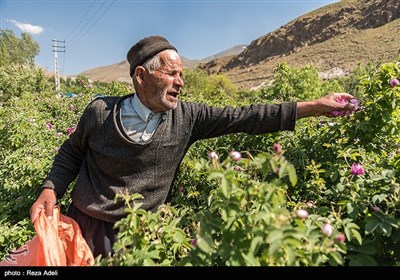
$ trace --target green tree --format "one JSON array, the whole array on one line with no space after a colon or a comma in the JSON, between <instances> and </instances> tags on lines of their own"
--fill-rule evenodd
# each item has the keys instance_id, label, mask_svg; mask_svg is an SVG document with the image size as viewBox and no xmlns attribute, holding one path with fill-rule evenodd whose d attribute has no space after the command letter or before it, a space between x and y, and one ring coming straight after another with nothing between
<instances>
[{"instance_id":1,"label":"green tree","mask_svg":"<svg viewBox=\"0 0 400 280\"><path fill-rule=\"evenodd\" d=\"M9 29L4 30L0 30L0 66L3 66L11 64L23 64L34 65L34 59L39 53L40 48L38 43L34 41L32 37L27 33L22 33L20 38L16 37L13 31Z\"/></svg>"}]
</instances>

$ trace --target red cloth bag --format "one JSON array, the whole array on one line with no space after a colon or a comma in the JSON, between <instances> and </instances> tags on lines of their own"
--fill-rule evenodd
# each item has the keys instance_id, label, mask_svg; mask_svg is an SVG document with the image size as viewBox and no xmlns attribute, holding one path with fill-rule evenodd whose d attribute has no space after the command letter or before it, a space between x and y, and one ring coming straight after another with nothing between
<instances>
[{"instance_id":1,"label":"red cloth bag","mask_svg":"<svg viewBox=\"0 0 400 280\"><path fill-rule=\"evenodd\" d=\"M43 209L35 221L34 225L37 235L25 244L16 250L10 251L8 256L0 262L0 266L89 266L94 264L94 257L86 241L83 237L79 226L75 220L60 213L59 207L55 206L53 214L53 219L49 220L46 216Z\"/></svg>"}]
</instances>

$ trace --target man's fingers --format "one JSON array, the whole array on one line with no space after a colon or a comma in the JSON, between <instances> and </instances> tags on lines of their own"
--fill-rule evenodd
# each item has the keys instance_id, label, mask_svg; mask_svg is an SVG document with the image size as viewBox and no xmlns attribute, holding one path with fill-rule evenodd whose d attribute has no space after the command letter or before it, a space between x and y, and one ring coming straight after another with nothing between
<instances>
[{"instance_id":1,"label":"man's fingers","mask_svg":"<svg viewBox=\"0 0 400 280\"><path fill-rule=\"evenodd\" d=\"M44 209L44 206L45 205L41 204L37 207L32 208L30 216L31 222L34 223L42 209Z\"/></svg>"},{"instance_id":2,"label":"man's fingers","mask_svg":"<svg viewBox=\"0 0 400 280\"><path fill-rule=\"evenodd\" d=\"M32 223L34 223L41 211L45 211L43 212L50 221L53 217L54 204L53 203L49 203L43 202L45 203L38 203L37 207L35 204L31 209L30 218Z\"/></svg>"},{"instance_id":3,"label":"man's fingers","mask_svg":"<svg viewBox=\"0 0 400 280\"><path fill-rule=\"evenodd\" d=\"M47 204L45 208L45 215L49 218L47 219L52 220L53 216L53 212L54 206L53 206L49 204Z\"/></svg>"},{"instance_id":4,"label":"man's fingers","mask_svg":"<svg viewBox=\"0 0 400 280\"><path fill-rule=\"evenodd\" d=\"M31 222L34 223L41 211L44 210L46 216L51 220L53 216L53 210L56 203L56 195L54 190L45 188L46 189L43 189L39 197L36 202L32 205L31 210Z\"/></svg>"}]
</instances>

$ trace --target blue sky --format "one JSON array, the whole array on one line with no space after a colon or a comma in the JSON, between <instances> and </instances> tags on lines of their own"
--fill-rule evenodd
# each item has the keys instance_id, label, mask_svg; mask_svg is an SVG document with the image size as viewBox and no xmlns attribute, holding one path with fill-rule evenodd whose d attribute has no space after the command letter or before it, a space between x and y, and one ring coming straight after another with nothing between
<instances>
[{"instance_id":1,"label":"blue sky","mask_svg":"<svg viewBox=\"0 0 400 280\"><path fill-rule=\"evenodd\" d=\"M65 53L59 52L58 57L59 66L62 74L69 75L77 74L89 69L112 64L125 60L127 51L137 40L150 35L161 35L166 37L178 50L181 55L190 59L202 59L237 45L247 45L257 38L270 32L306 13L316 9L339 1L294 0L290 1L281 0L247 1L202 0L196 1L172 0L146 1L124 0L0 0L0 29L12 29L18 38L22 32L28 32L40 46L40 52L35 61L38 65L54 72L53 39L66 42L57 44L65 47Z\"/></svg>"}]
</instances>

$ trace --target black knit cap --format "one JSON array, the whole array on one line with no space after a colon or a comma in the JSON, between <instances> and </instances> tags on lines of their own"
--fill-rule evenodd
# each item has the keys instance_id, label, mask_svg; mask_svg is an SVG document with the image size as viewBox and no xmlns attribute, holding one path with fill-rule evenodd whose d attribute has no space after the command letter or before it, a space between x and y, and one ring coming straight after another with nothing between
<instances>
[{"instance_id":1,"label":"black knit cap","mask_svg":"<svg viewBox=\"0 0 400 280\"><path fill-rule=\"evenodd\" d=\"M127 59L130 65L130 76L132 77L134 73L135 68L141 65L149 59L158 53L164 50L169 49L178 50L174 46L170 44L168 40L163 37L158 35L146 37L139 41L134 45L130 49L127 54Z\"/></svg>"}]
</instances>

